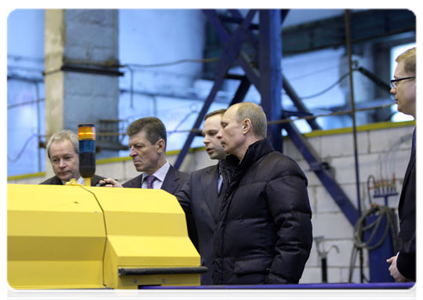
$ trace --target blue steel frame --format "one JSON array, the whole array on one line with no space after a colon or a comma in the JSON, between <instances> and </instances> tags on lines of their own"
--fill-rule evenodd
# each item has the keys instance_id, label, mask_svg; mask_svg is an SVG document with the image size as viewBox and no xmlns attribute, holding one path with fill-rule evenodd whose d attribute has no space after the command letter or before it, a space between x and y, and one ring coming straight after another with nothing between
<instances>
[{"instance_id":1,"label":"blue steel frame","mask_svg":"<svg viewBox=\"0 0 423 300\"><path fill-rule=\"evenodd\" d=\"M286 123L284 127L287 132L289 137L308 163L311 169L316 175L339 207L350 223L354 227L360 216L357 210L353 205L348 197L340 187L334 178L327 166L320 161L317 154L315 154L312 148L298 130L293 123Z\"/></svg>"},{"instance_id":2,"label":"blue steel frame","mask_svg":"<svg viewBox=\"0 0 423 300\"><path fill-rule=\"evenodd\" d=\"M262 96L262 106L267 116L269 122L282 119L283 113L281 102L281 88L283 87L299 111L306 112L308 111L286 79L282 76L281 67L282 51L281 46L280 27L287 14L287 10L259 10L260 20L259 43L249 29L255 27L250 24L258 10L250 10L245 18L236 10L228 10L239 24L237 29L230 35L219 18L215 10L203 10L209 21L215 29L221 41L226 45L217 65L217 71L214 85L201 110L192 129L199 128L218 91L222 85L226 74L234 61L240 65L245 73L237 92L230 105L242 101L252 83ZM282 151L282 140L281 129L285 128L291 140L298 149L334 200L354 228L359 217L359 213L333 177L327 167L323 164L293 123L289 122L283 125L275 124L268 127L268 134L276 150ZM241 49L242 44L248 41L256 48L258 43L260 70L254 69ZM179 168L188 151L196 134L193 130L189 135L175 163L175 167ZM314 129L320 128L314 120L309 120L309 124Z\"/></svg>"},{"instance_id":3,"label":"blue steel frame","mask_svg":"<svg viewBox=\"0 0 423 300\"><path fill-rule=\"evenodd\" d=\"M282 103L281 99L282 81L281 63L282 59L282 49L280 29L281 25L281 15L279 10L260 10L259 55L260 85L258 89L261 95L261 105L266 115L269 122L282 119ZM275 150L282 152L282 124L278 124L268 125L268 129L267 134Z\"/></svg>"},{"instance_id":4,"label":"blue steel frame","mask_svg":"<svg viewBox=\"0 0 423 300\"><path fill-rule=\"evenodd\" d=\"M235 59L238 63L242 65L247 65L248 63L245 58L238 56L242 45L245 41L246 37L246 32L251 23L256 11L257 10L250 10L242 23L235 31L232 36L228 34L219 21L217 14L214 10L203 10L204 14L208 17L212 25L217 29L219 36L226 45L226 46L217 64L217 72L213 87L205 101L201 110L193 126L194 129L199 128L211 104L214 100L217 93L223 84L225 75ZM188 152L196 133L193 130L189 135L175 163L175 168L179 169L183 160ZM254 74L247 74L251 83L258 82L257 76Z\"/></svg>"}]
</instances>

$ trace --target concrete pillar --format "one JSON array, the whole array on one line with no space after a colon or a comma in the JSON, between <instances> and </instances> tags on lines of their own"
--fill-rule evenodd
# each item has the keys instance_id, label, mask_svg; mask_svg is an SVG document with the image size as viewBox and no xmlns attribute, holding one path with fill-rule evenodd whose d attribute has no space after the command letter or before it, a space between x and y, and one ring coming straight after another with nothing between
<instances>
[{"instance_id":1,"label":"concrete pillar","mask_svg":"<svg viewBox=\"0 0 423 300\"><path fill-rule=\"evenodd\" d=\"M97 131L101 119L113 120L118 119L119 73L114 66L118 65L118 10L66 10L46 9L45 14L45 97L46 119L46 134L48 139L50 135L62 129L70 129L76 131L79 123L95 123ZM104 157L112 155L112 153L103 152L97 157Z\"/></svg>"}]
</instances>

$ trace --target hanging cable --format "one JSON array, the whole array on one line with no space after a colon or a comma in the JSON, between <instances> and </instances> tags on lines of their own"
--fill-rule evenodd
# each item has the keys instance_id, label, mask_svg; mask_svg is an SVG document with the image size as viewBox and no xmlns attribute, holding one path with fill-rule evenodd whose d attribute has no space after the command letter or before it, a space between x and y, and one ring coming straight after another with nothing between
<instances>
[{"instance_id":1,"label":"hanging cable","mask_svg":"<svg viewBox=\"0 0 423 300\"><path fill-rule=\"evenodd\" d=\"M191 111L186 115L182 118L182 119L175 127L172 131L168 131L168 136L172 135L173 133L182 132L177 130L192 114L198 114L198 111L194 108L196 107L191 107Z\"/></svg>"},{"instance_id":2,"label":"hanging cable","mask_svg":"<svg viewBox=\"0 0 423 300\"><path fill-rule=\"evenodd\" d=\"M164 67L174 65L190 62L199 63L207 63L214 62L218 61L219 58L207 58L205 59L183 59L172 62L155 64L128 64L120 65L120 67L126 67L130 66L134 67L145 68Z\"/></svg>"},{"instance_id":3,"label":"hanging cable","mask_svg":"<svg viewBox=\"0 0 423 300\"><path fill-rule=\"evenodd\" d=\"M349 281L351 284L357 254L359 251L364 249L371 250L378 248L384 241L390 231L393 244L394 252L396 252L398 248L398 241L396 233L398 232L398 228L395 214L392 209L386 206L378 205L373 205L373 207L368 210L360 217L355 226L354 231L354 245L350 260ZM386 217L386 223L382 236L378 241L374 241L375 236L381 225L381 221ZM372 223L368 224L368 217L371 215L376 215L378 216ZM363 241L364 232L370 231L367 241Z\"/></svg>"},{"instance_id":4,"label":"hanging cable","mask_svg":"<svg viewBox=\"0 0 423 300\"><path fill-rule=\"evenodd\" d=\"M12 162L13 163L17 162L21 157L29 143L34 137L38 137L38 135L37 134L33 134L26 140L22 148L18 154L15 158L10 158L8 154L7 157L8 161Z\"/></svg>"},{"instance_id":5,"label":"hanging cable","mask_svg":"<svg viewBox=\"0 0 423 300\"><path fill-rule=\"evenodd\" d=\"M10 109L17 108L23 106L37 104L41 102L43 102L46 100L42 98L40 99L34 100L23 102L22 102L15 104L8 105L7 107L8 111Z\"/></svg>"},{"instance_id":6,"label":"hanging cable","mask_svg":"<svg viewBox=\"0 0 423 300\"><path fill-rule=\"evenodd\" d=\"M345 73L340 79L331 85L327 88L320 92L312 95L300 97L302 100L314 98L320 96L324 94L333 88L340 83L346 78L349 76L349 73Z\"/></svg>"}]
</instances>

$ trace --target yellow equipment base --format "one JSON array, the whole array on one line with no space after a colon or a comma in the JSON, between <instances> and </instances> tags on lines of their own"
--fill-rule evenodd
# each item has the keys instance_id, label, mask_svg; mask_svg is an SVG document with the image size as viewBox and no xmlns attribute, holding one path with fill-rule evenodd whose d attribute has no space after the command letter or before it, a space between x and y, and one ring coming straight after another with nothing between
<instances>
[{"instance_id":1,"label":"yellow equipment base","mask_svg":"<svg viewBox=\"0 0 423 300\"><path fill-rule=\"evenodd\" d=\"M184 212L174 196L162 190L76 186L28 185L8 184L8 281L11 287L18 289L112 288L119 289L132 289L147 285L200 285L200 272L204 271L200 266L200 256L188 237Z\"/></svg>"}]
</instances>

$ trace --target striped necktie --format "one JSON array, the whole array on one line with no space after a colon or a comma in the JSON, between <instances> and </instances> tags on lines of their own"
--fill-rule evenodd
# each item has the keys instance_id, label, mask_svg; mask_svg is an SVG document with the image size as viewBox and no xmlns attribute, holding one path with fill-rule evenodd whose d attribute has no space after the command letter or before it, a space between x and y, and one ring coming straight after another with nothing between
<instances>
[{"instance_id":1,"label":"striped necktie","mask_svg":"<svg viewBox=\"0 0 423 300\"><path fill-rule=\"evenodd\" d=\"M147 182L147 189L153 189L153 183L157 178L153 175L149 175L145 177L145 179Z\"/></svg>"}]
</instances>

